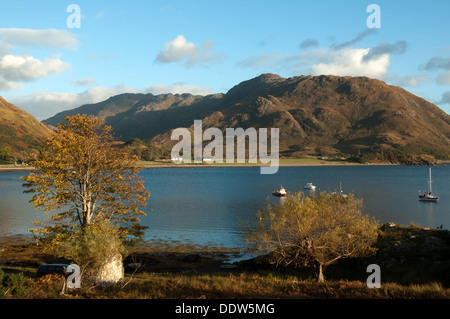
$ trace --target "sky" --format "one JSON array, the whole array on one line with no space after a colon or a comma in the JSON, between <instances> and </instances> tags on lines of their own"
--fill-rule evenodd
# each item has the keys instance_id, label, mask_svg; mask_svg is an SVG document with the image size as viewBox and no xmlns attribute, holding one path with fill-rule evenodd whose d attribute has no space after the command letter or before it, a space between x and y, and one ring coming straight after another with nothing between
<instances>
[{"instance_id":1,"label":"sky","mask_svg":"<svg viewBox=\"0 0 450 319\"><path fill-rule=\"evenodd\" d=\"M40 120L46 119L61 111L92 103L97 103L120 93L189 93L203 95L226 92L239 83L265 73L274 73L286 78L295 76L329 74L344 76L365 76L382 80L391 85L399 86L437 105L450 115L450 24L448 20L450 0L413 1L347 0L343 1L265 0L186 0L174 1L166 0L90 1L78 0L62 1L2 0L0 15L0 96L30 113Z\"/></svg>"}]
</instances>

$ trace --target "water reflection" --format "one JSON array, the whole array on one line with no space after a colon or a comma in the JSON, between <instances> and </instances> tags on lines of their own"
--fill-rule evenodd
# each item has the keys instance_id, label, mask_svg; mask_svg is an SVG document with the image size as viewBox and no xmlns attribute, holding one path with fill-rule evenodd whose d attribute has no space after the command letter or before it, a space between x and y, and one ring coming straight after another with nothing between
<instances>
[{"instance_id":1,"label":"water reflection","mask_svg":"<svg viewBox=\"0 0 450 319\"><path fill-rule=\"evenodd\" d=\"M285 204L286 198L273 196L272 191L282 184L290 194L301 191L310 196L317 196L323 191L338 192L341 184L345 194L354 193L356 198L363 198L363 212L375 217L380 223L395 222L405 225L415 224L428 227L450 228L450 166L441 166L433 168L433 176L440 193L439 203L418 202L417 191L422 188L426 169L422 167L394 166L358 166L356 167L281 167L276 175L261 175L258 167L232 168L210 168L212 167L146 169L142 173L151 196L145 209L147 216L141 219L141 223L149 227L147 239L159 239L174 240L182 243L211 244L235 247L242 243L242 232L241 223L254 221L258 211L265 208L270 203ZM27 229L32 228L32 222L43 216L42 212L37 212L28 202L31 196L23 193L21 177L25 172L0 173L0 235L27 233ZM308 181L318 186L315 191L309 191L302 188Z\"/></svg>"}]
</instances>

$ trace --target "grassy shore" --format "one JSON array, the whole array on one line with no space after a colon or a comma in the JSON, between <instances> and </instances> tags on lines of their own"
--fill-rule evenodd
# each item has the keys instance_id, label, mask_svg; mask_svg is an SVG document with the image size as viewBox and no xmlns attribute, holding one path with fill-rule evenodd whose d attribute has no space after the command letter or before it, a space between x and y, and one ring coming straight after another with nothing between
<instances>
[{"instance_id":1,"label":"grassy shore","mask_svg":"<svg viewBox=\"0 0 450 319\"><path fill-rule=\"evenodd\" d=\"M61 295L61 280L56 277L35 278L38 264L64 261L42 251L26 237L0 237L0 266L6 274L22 274L24 291L20 298L79 299L139 299L143 298L160 299L281 299L288 298L307 299L311 298L354 299L450 299L450 235L448 231L420 227L391 224L380 227L379 248L377 256L360 259L348 259L327 269L325 273L327 281L322 284L317 282L314 271L310 269L277 268L264 262L264 257L246 260L231 264L226 261L226 257L239 252L218 247L206 247L170 244L157 241L142 244L129 251L129 255L124 259L125 277L121 283L109 288L85 287ZM379 264L382 270L382 278L381 289L368 289L366 282L368 275L366 266L373 263ZM5 298L17 297L6 293Z\"/></svg>"},{"instance_id":2,"label":"grassy shore","mask_svg":"<svg viewBox=\"0 0 450 319\"><path fill-rule=\"evenodd\" d=\"M398 165L393 163L383 162L359 163L346 160L333 160L314 157L308 158L283 158L279 159L278 166L282 167L285 166L289 167L300 166L354 166L379 165L383 166L390 165ZM143 161L138 161L138 165L144 168L165 168L188 167L253 167L270 166L270 164L256 163L251 163L247 160L243 163L238 163L236 160L232 163L210 163L206 162L198 163L175 163L170 160L166 159L165 160ZM0 172L5 171L26 171L35 169L31 166L26 166L10 164L0 164ZM450 161L440 161L439 164L449 164Z\"/></svg>"},{"instance_id":3,"label":"grassy shore","mask_svg":"<svg viewBox=\"0 0 450 319\"><path fill-rule=\"evenodd\" d=\"M139 161L138 164L146 168L165 167L253 167L268 166L271 164L255 163L251 163L247 160L243 163L238 163L236 160L232 163L209 163L205 162L201 163L190 163L192 164L181 163L177 164L169 160L160 160L158 161ZM328 160L317 158L299 158L297 159L279 159L279 166L333 166L356 165L364 165L362 164L356 163L343 160Z\"/></svg>"},{"instance_id":4,"label":"grassy shore","mask_svg":"<svg viewBox=\"0 0 450 319\"><path fill-rule=\"evenodd\" d=\"M30 166L21 165L17 166L13 164L0 164L0 172L5 172L24 171L29 171L34 170L34 167Z\"/></svg>"},{"instance_id":5,"label":"grassy shore","mask_svg":"<svg viewBox=\"0 0 450 319\"><path fill-rule=\"evenodd\" d=\"M271 164L253 163L249 163L247 159L244 163L237 163L237 160L233 163L209 163L205 162L201 163L193 163L189 164L185 163L175 163L169 160L157 160L153 161L139 161L138 165L144 168L165 168L188 167L253 167L268 166ZM343 160L326 160L318 158L300 158L298 159L280 159L278 165L281 166L346 166L363 165L365 164L356 163ZM35 169L31 166L8 164L0 164L0 172L21 171L27 171ZM381 165L389 165L387 164L378 164Z\"/></svg>"},{"instance_id":6,"label":"grassy shore","mask_svg":"<svg viewBox=\"0 0 450 319\"><path fill-rule=\"evenodd\" d=\"M363 281L329 280L324 283L319 283L312 279L304 279L298 276L267 272L249 273L235 273L231 272L192 274L172 273L151 273L127 274L121 283L108 288L94 287L84 287L61 294L61 279L56 276L48 276L37 279L32 277L35 270L30 268L5 267L4 272L25 274L24 287L25 293L17 297L21 299L162 299L450 299L450 289L443 287L440 283L416 284L403 285L393 282L386 282L378 289L370 289ZM7 295L2 298L16 298Z\"/></svg>"}]
</instances>

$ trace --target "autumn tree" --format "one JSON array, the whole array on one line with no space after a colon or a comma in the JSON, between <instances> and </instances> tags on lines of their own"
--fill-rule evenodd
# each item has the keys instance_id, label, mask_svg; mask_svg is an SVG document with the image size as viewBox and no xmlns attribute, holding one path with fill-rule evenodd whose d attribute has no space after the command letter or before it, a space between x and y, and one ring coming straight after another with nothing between
<instances>
[{"instance_id":1,"label":"autumn tree","mask_svg":"<svg viewBox=\"0 0 450 319\"><path fill-rule=\"evenodd\" d=\"M374 244L378 235L378 225L375 220L362 213L361 209L362 201L354 198L353 194L346 197L324 192L317 197L309 197L300 192L286 197L282 204L274 204L259 212L256 227L248 231L248 241L261 251L268 254L270 262L279 265L292 265L296 267L313 267L318 269L318 281L322 283L325 279L323 273L325 268L343 258L371 255L375 252Z\"/></svg>"},{"instance_id":2,"label":"autumn tree","mask_svg":"<svg viewBox=\"0 0 450 319\"><path fill-rule=\"evenodd\" d=\"M35 223L40 227L32 231L38 235L40 243L56 247L62 242L75 238L80 238L80 232L86 232L96 228L91 226L103 227L107 224L114 228L122 242L129 243L141 239L146 227L139 225L139 217L146 214L139 208L144 206L149 195L139 174L140 168L136 166L137 158L115 149L110 126L105 126L102 120L93 116L77 115L66 118L67 124L58 125L57 130L46 140L43 150L37 157L33 164L36 169L27 176L22 177L25 181L26 193L33 193L31 203L37 208L46 212L48 216L48 221Z\"/></svg>"},{"instance_id":3,"label":"autumn tree","mask_svg":"<svg viewBox=\"0 0 450 319\"><path fill-rule=\"evenodd\" d=\"M8 147L4 146L0 152L0 160L3 161L8 161L10 158L10 149Z\"/></svg>"}]
</instances>

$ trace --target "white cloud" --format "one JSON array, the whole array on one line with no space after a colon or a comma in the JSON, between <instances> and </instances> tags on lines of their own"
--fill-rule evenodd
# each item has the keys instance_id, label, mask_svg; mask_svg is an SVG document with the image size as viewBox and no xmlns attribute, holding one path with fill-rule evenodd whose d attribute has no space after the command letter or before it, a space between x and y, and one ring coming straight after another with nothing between
<instances>
[{"instance_id":1,"label":"white cloud","mask_svg":"<svg viewBox=\"0 0 450 319\"><path fill-rule=\"evenodd\" d=\"M78 102L80 99L77 93L61 93L46 91L38 91L28 95L17 97L12 97L7 99L12 103L32 114L39 120L43 120L52 116L61 111L67 110L76 107Z\"/></svg>"},{"instance_id":2,"label":"white cloud","mask_svg":"<svg viewBox=\"0 0 450 319\"><path fill-rule=\"evenodd\" d=\"M12 53L12 49L23 48L37 48L42 47L54 49L74 49L78 44L78 39L67 31L51 29L43 30L8 28L0 28L0 90L6 91L13 90L18 90L23 88L23 82L27 82L46 77L52 74L58 74L69 68L70 64L62 61L58 55L54 55L41 60L26 52L20 54Z\"/></svg>"},{"instance_id":3,"label":"white cloud","mask_svg":"<svg viewBox=\"0 0 450 319\"><path fill-rule=\"evenodd\" d=\"M158 61L164 63L178 62L183 60L187 58L188 59L192 59L199 54L198 48L196 47L194 43L187 42L187 41L183 35L178 35L176 38L170 41L165 44L164 50L160 51L156 59Z\"/></svg>"},{"instance_id":4,"label":"white cloud","mask_svg":"<svg viewBox=\"0 0 450 319\"><path fill-rule=\"evenodd\" d=\"M196 64L201 63L208 63L220 60L220 55L210 49L214 43L213 41L208 41L203 44L201 51L193 42L188 42L183 35L178 35L176 38L166 43L164 49L160 51L155 60L156 62L165 63L184 62L186 67L191 67Z\"/></svg>"},{"instance_id":5,"label":"white cloud","mask_svg":"<svg viewBox=\"0 0 450 319\"><path fill-rule=\"evenodd\" d=\"M365 76L373 78L382 78L387 74L390 63L390 58L389 54L383 54L366 61L364 61L364 57L369 53L369 49L349 49L336 50L330 50L326 55L326 61L317 63L311 66L311 74L315 75L328 74L342 76Z\"/></svg>"},{"instance_id":6,"label":"white cloud","mask_svg":"<svg viewBox=\"0 0 450 319\"><path fill-rule=\"evenodd\" d=\"M49 29L38 30L32 29L6 28L0 28L0 39L12 46L40 47L65 48L72 49L76 47L79 43L78 39L73 35L65 30Z\"/></svg>"},{"instance_id":7,"label":"white cloud","mask_svg":"<svg viewBox=\"0 0 450 319\"><path fill-rule=\"evenodd\" d=\"M91 63L96 63L108 61L116 57L114 54L103 55L99 55L94 52L90 52L86 54L86 61L87 61Z\"/></svg>"},{"instance_id":8,"label":"white cloud","mask_svg":"<svg viewBox=\"0 0 450 319\"><path fill-rule=\"evenodd\" d=\"M6 80L0 76L0 90L6 91L15 90L19 90L23 88L23 87L22 83L15 82Z\"/></svg>"},{"instance_id":9,"label":"white cloud","mask_svg":"<svg viewBox=\"0 0 450 319\"><path fill-rule=\"evenodd\" d=\"M301 52L297 54L286 55L276 54L262 54L249 57L235 64L241 68L248 67L259 69L264 68L279 69L281 73L286 73L290 75L308 74L317 75L360 76L365 76L373 78L386 79L392 77L388 73L390 65L390 57L394 54L403 54L407 49L408 45L406 41L398 41L392 44L386 42L382 42L373 47L355 47L355 45L370 36L377 34L378 31L374 29L363 30L351 40L338 43L325 47L318 47L320 41L311 38L303 41L300 45ZM410 85L416 85L418 78L410 78Z\"/></svg>"},{"instance_id":10,"label":"white cloud","mask_svg":"<svg viewBox=\"0 0 450 319\"><path fill-rule=\"evenodd\" d=\"M441 72L438 76L436 80L439 85L450 85L450 70L446 70L448 71Z\"/></svg>"},{"instance_id":11,"label":"white cloud","mask_svg":"<svg viewBox=\"0 0 450 319\"><path fill-rule=\"evenodd\" d=\"M365 76L373 78L386 79L388 76L388 71L390 64L390 57L393 52L385 53L378 51L377 54L372 54L371 58L366 58L370 53L370 48L352 48L344 47L340 49L336 49L336 47L323 47L288 56L284 56L280 54L263 54L249 57L235 64L243 69L249 67L259 69L267 67L280 69L281 72L288 72L293 75L304 74L320 75L357 76Z\"/></svg>"},{"instance_id":12,"label":"white cloud","mask_svg":"<svg viewBox=\"0 0 450 319\"><path fill-rule=\"evenodd\" d=\"M177 94L189 93L195 95L208 95L212 93L212 90L209 88L200 86L183 84L173 85L161 84L157 84L152 86L146 91L155 95L168 93Z\"/></svg>"},{"instance_id":13,"label":"white cloud","mask_svg":"<svg viewBox=\"0 0 450 319\"><path fill-rule=\"evenodd\" d=\"M86 86L96 82L96 79L94 78L87 78L83 79L77 80L72 80L71 82L76 85L81 86Z\"/></svg>"},{"instance_id":14,"label":"white cloud","mask_svg":"<svg viewBox=\"0 0 450 319\"><path fill-rule=\"evenodd\" d=\"M429 76L425 74L417 74L415 75L411 75L399 77L396 78L395 81L398 85L404 87L404 86L417 88L421 84L429 79Z\"/></svg>"},{"instance_id":15,"label":"white cloud","mask_svg":"<svg viewBox=\"0 0 450 319\"><path fill-rule=\"evenodd\" d=\"M137 90L123 85L115 85L117 86L109 87L97 86L80 93L53 92L49 91L38 91L26 96L8 98L8 100L12 103L32 114L39 120L44 120L62 111L72 109L87 104L97 103L105 100L112 96L124 93L137 93Z\"/></svg>"},{"instance_id":16,"label":"white cloud","mask_svg":"<svg viewBox=\"0 0 450 319\"><path fill-rule=\"evenodd\" d=\"M252 56L241 61L236 64L238 67L245 68L263 68L269 65L275 64L275 62L282 56L279 54L258 54L260 55Z\"/></svg>"},{"instance_id":17,"label":"white cloud","mask_svg":"<svg viewBox=\"0 0 450 319\"><path fill-rule=\"evenodd\" d=\"M0 74L4 79L12 81L30 81L41 77L45 77L50 74L55 73L60 73L69 67L69 65L58 58L46 58L43 62L27 54L17 55L8 54L0 58Z\"/></svg>"},{"instance_id":18,"label":"white cloud","mask_svg":"<svg viewBox=\"0 0 450 319\"><path fill-rule=\"evenodd\" d=\"M57 92L52 92L47 90L37 91L31 94L24 96L10 97L6 98L12 103L32 114L39 120L44 120L51 117L60 112L76 108L83 105L97 103L105 100L113 96L125 93L137 93L144 92L151 93L156 95L169 93L176 94L190 93L194 95L207 95L212 93L212 90L206 87L191 85L181 83L177 83L172 85L160 84L153 85L144 90L138 90L134 88L125 86L123 84L110 87L96 86L79 93Z\"/></svg>"}]
</instances>

